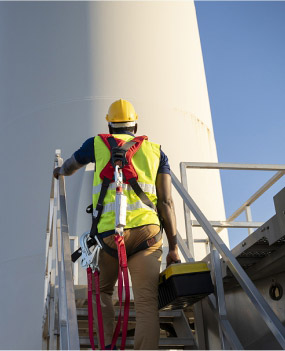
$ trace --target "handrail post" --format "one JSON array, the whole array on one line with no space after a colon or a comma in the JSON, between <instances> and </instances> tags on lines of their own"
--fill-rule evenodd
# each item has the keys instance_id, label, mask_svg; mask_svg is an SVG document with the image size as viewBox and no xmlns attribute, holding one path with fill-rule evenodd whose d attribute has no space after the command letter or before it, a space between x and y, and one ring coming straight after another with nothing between
<instances>
[{"instance_id":1,"label":"handrail post","mask_svg":"<svg viewBox=\"0 0 285 351\"><path fill-rule=\"evenodd\" d=\"M49 349L53 350L58 349L59 341L59 337L58 314L58 303L59 305L58 296L58 283L59 285L58 276L58 264L57 239L58 235L57 231L58 211L58 202L57 181L53 179L53 188L54 200L53 209L52 232L52 240L51 244L52 258L51 277L52 297L51 315L50 324L50 336Z\"/></svg>"},{"instance_id":2,"label":"handrail post","mask_svg":"<svg viewBox=\"0 0 285 351\"><path fill-rule=\"evenodd\" d=\"M185 228L186 232L187 246L189 251L190 257L185 261L194 262L194 240L192 228L191 213L189 209L183 201L184 212ZM197 327L196 336L196 341L200 349L205 349L205 338L203 318L202 311L202 306L201 302L197 303L193 306L194 315ZM185 164L181 161L180 166L181 182L187 192L188 192L188 186L186 168ZM179 242L181 252L184 254L185 250L182 251L183 247L181 242ZM185 253L184 256L185 259Z\"/></svg>"},{"instance_id":3,"label":"handrail post","mask_svg":"<svg viewBox=\"0 0 285 351\"><path fill-rule=\"evenodd\" d=\"M249 205L245 207L246 220L249 222L252 222L252 215L250 205ZM248 235L252 234L253 233L253 229L252 228L248 228Z\"/></svg>"},{"instance_id":4,"label":"handrail post","mask_svg":"<svg viewBox=\"0 0 285 351\"><path fill-rule=\"evenodd\" d=\"M183 201L184 213L185 225L187 244L191 255L194 259L194 239L193 235L191 217L191 213L189 209ZM182 184L187 192L188 192L188 186L186 168L185 164L181 161L180 166L181 180Z\"/></svg>"},{"instance_id":5,"label":"handrail post","mask_svg":"<svg viewBox=\"0 0 285 351\"><path fill-rule=\"evenodd\" d=\"M75 298L72 268L70 242L67 215L66 200L65 181L63 176L59 176L58 185L58 189L60 208L60 250L61 254L60 275L60 290L61 306L60 310L61 314L60 320L61 336L61 343L62 349L77 350L80 348ZM59 166L62 166L62 159L59 159Z\"/></svg>"},{"instance_id":6,"label":"handrail post","mask_svg":"<svg viewBox=\"0 0 285 351\"><path fill-rule=\"evenodd\" d=\"M211 263L213 283L214 287L214 291L216 302L218 313L218 326L221 345L221 349L223 350L227 349L225 343L224 337L221 326L221 320L226 318L226 309L224 295L222 279L221 274L221 269L222 268L218 267L220 263L219 260L219 255L216 249L214 248L212 243L210 241L210 247Z\"/></svg>"},{"instance_id":7,"label":"handrail post","mask_svg":"<svg viewBox=\"0 0 285 351\"><path fill-rule=\"evenodd\" d=\"M214 287L216 302L218 313L219 335L220 335L221 347L224 350L229 349L227 340L225 338L223 333L222 322L223 320L227 320L227 315L225 299L223 284L221 266L219 254L215 247L213 245L211 241L210 244L211 263Z\"/></svg>"}]
</instances>

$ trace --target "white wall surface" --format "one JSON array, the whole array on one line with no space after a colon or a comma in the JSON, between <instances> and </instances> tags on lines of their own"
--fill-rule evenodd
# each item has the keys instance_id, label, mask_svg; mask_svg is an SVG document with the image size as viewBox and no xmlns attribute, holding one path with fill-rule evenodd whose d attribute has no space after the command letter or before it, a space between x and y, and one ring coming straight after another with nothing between
<instances>
[{"instance_id":1,"label":"white wall surface","mask_svg":"<svg viewBox=\"0 0 285 351\"><path fill-rule=\"evenodd\" d=\"M101 132L107 132L105 117L109 104L119 98L129 99L134 105L139 115L139 133L148 135L151 140L162 144L162 148L168 156L173 171L179 176L179 161L217 161L216 151L194 3L188 2L0 2L0 159L2 163L0 170L0 184L1 204L0 213L1 233L0 260L0 349L41 349L41 327L43 304L45 233L54 150L61 147L64 158L68 157L89 137ZM214 171L196 171L189 172L188 182L192 195L209 219L224 219L224 209L219 174ZM71 235L81 234L89 225L90 220L85 213L85 208L91 201L91 174L82 170L67 180L67 189L70 231ZM184 234L182 206L175 195L179 231ZM205 252L197 247L195 251L197 258L203 257ZM200 237L204 234L197 231L194 237Z\"/></svg>"}]
</instances>

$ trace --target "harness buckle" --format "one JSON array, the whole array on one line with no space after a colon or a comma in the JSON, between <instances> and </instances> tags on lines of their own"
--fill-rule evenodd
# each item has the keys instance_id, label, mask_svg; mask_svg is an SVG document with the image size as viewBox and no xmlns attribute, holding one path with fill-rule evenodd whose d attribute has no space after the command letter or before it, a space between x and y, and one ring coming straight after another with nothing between
<instances>
[{"instance_id":1,"label":"harness buckle","mask_svg":"<svg viewBox=\"0 0 285 351\"><path fill-rule=\"evenodd\" d=\"M126 154L127 150L122 149L119 147L115 147L111 149L111 163L114 168L115 168L116 164L120 163L120 168L123 168L128 162L126 158Z\"/></svg>"}]
</instances>

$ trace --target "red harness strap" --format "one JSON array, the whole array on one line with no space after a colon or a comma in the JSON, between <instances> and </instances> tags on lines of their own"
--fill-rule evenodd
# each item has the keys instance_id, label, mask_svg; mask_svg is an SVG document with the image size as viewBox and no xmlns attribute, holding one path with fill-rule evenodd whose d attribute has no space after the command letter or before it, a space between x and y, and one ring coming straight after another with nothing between
<instances>
[{"instance_id":1,"label":"red harness strap","mask_svg":"<svg viewBox=\"0 0 285 351\"><path fill-rule=\"evenodd\" d=\"M146 140L149 138L146 136L138 136L129 141L136 143L126 152L126 156L127 164L123 167L122 171L125 178L124 182L128 183L128 180L132 178L138 179L138 176L132 163L132 158L134 155L140 148L144 140ZM101 179L107 178L111 180L113 180L114 171L114 167L112 165L110 160L100 174ZM99 134L99 135L110 151L111 147L108 141L108 137L113 137L113 135L109 134ZM120 139L114 138L116 141L118 145L118 147L120 147L126 143L126 142Z\"/></svg>"},{"instance_id":2,"label":"red harness strap","mask_svg":"<svg viewBox=\"0 0 285 351\"><path fill-rule=\"evenodd\" d=\"M105 350L104 332L103 327L103 320L100 300L100 296L99 275L99 271L96 269L94 273L95 283L95 288L96 304L97 310L98 328L101 350ZM88 314L89 336L92 349L93 350L95 350L93 331L93 315L92 292L92 270L89 266L87 269L88 291Z\"/></svg>"},{"instance_id":3,"label":"red harness strap","mask_svg":"<svg viewBox=\"0 0 285 351\"><path fill-rule=\"evenodd\" d=\"M111 346L111 350L113 350L115 346L122 326L121 350L125 350L126 339L127 335L130 301L130 290L128 274L127 258L124 240L124 237L116 233L115 240L117 245L119 266L118 277L118 293L120 309L117 324L114 333ZM105 350L103 320L100 299L99 271L95 270L94 274L95 280L95 289L97 313L99 338L101 347L101 350ZM92 270L89 266L87 269L88 291L88 314L89 336L92 350L95 350L95 347L93 333L93 315L92 292ZM122 320L123 290L125 286L125 298L123 318L123 324Z\"/></svg>"},{"instance_id":4,"label":"red harness strap","mask_svg":"<svg viewBox=\"0 0 285 351\"><path fill-rule=\"evenodd\" d=\"M123 287L125 284L125 299L123 319L122 332L121 346L121 350L125 349L126 340L128 327L128 323L130 302L130 290L128 274L127 261L127 257L125 248L124 237L116 233L115 240L117 245L119 266L118 283L118 294L119 298L120 310L117 323L112 341L111 350L113 350L115 346L120 332L121 327L122 313Z\"/></svg>"}]
</instances>

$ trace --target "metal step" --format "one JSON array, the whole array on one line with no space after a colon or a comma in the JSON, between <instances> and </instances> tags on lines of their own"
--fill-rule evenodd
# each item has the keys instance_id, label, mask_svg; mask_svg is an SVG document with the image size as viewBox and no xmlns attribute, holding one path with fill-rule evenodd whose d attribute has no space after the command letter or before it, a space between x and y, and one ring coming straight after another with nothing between
<instances>
[{"instance_id":1,"label":"metal step","mask_svg":"<svg viewBox=\"0 0 285 351\"><path fill-rule=\"evenodd\" d=\"M160 336L159 349L197 349L194 335L190 327L190 321L188 317L186 317L183 310L169 310L167 311L159 311L160 325ZM90 344L88 330L88 309L84 307L77 308L78 326L80 339L80 349L90 349ZM134 339L133 339L135 327L135 321L136 321L134 308L129 311L128 335L127 339L126 348L132 349L134 345ZM115 306L115 319L117 320L119 313L118 306ZM98 345L97 340L95 327L93 328L94 334L95 345ZM120 345L120 339L118 343Z\"/></svg>"},{"instance_id":2,"label":"metal step","mask_svg":"<svg viewBox=\"0 0 285 351\"><path fill-rule=\"evenodd\" d=\"M160 320L163 320L163 322L173 322L173 319L178 318L182 316L183 312L182 310L176 310L170 311L172 310L168 310L166 311L159 311L159 314ZM77 308L77 315L78 319L88 318L88 312L87 308ZM129 313L129 321L135 321L135 312L134 310L130 310ZM115 309L115 318L116 320L119 314L119 310L117 309Z\"/></svg>"},{"instance_id":3,"label":"metal step","mask_svg":"<svg viewBox=\"0 0 285 351\"><path fill-rule=\"evenodd\" d=\"M193 340L191 340L188 338L174 338L170 337L168 338L161 338L159 342L159 348L162 349L196 349L196 347ZM80 346L81 350L86 349L91 349L90 344L89 337L80 337ZM134 345L134 340L129 338L127 338L126 344L126 348L129 349L133 349ZM98 345L98 342L96 337L94 338L95 346ZM118 344L119 346L121 342L121 338L118 338Z\"/></svg>"}]
</instances>

